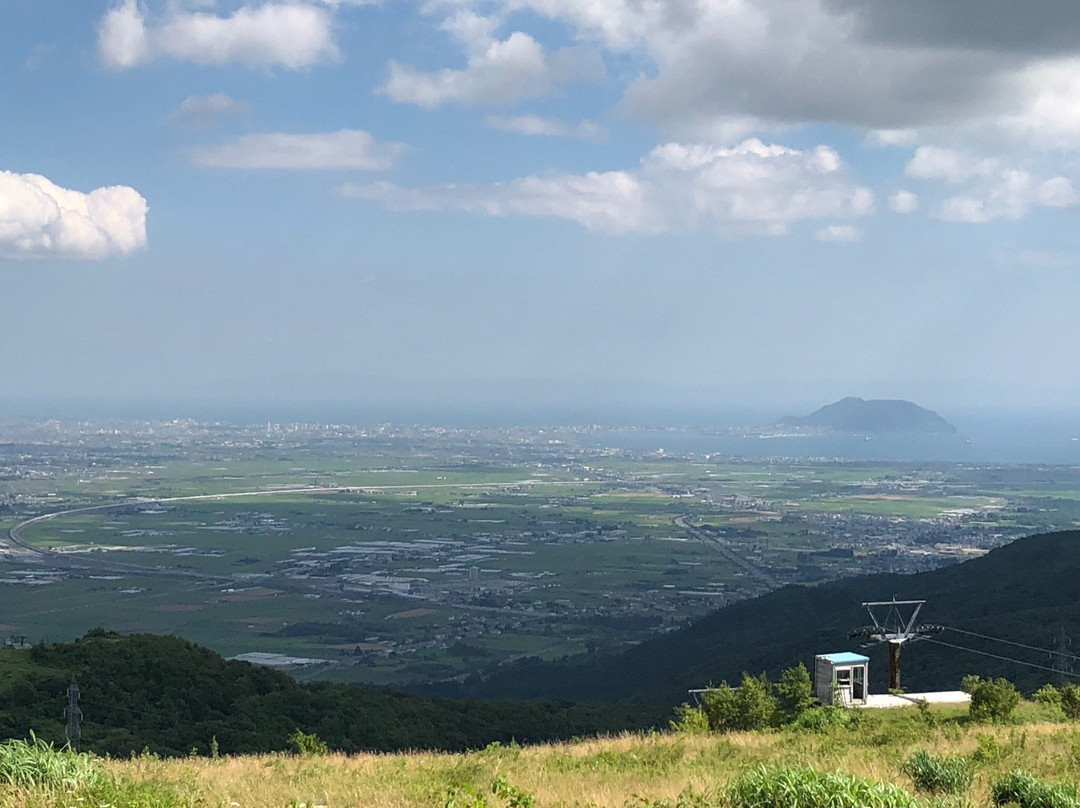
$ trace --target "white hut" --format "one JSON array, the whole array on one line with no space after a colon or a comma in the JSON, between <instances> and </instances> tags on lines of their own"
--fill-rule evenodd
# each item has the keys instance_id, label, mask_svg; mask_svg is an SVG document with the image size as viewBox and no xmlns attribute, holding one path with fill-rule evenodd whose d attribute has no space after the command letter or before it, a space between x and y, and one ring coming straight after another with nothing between
<instances>
[{"instance_id":1,"label":"white hut","mask_svg":"<svg viewBox=\"0 0 1080 808\"><path fill-rule=\"evenodd\" d=\"M838 703L845 706L866 705L868 700L867 684L868 657L850 652L816 655L814 673L815 695L824 704Z\"/></svg>"}]
</instances>

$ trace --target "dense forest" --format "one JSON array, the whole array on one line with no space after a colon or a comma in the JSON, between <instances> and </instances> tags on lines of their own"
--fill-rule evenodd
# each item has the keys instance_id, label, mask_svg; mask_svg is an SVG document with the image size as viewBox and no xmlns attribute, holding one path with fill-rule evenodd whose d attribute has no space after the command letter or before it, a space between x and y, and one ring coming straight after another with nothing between
<instances>
[{"instance_id":1,"label":"dense forest","mask_svg":"<svg viewBox=\"0 0 1080 808\"><path fill-rule=\"evenodd\" d=\"M122 636L96 629L75 642L0 650L0 737L25 738L32 731L47 740L63 744L67 685L74 674L81 692L82 749L122 757L145 749L161 755L209 754L214 741L222 754L264 752L289 748L289 736L297 730L319 736L334 750L478 749L493 741L537 742L651 726L663 721L671 707L624 704L576 704L564 701L532 702L457 701L333 683L300 684L284 673L232 660L175 637L144 635Z\"/></svg>"}]
</instances>

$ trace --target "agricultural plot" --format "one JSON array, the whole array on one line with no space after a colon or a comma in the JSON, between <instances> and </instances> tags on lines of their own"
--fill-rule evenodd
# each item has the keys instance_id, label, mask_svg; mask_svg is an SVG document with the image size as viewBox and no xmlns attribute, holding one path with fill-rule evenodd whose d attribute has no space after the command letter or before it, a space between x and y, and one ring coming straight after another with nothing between
<instances>
[{"instance_id":1,"label":"agricultural plot","mask_svg":"<svg viewBox=\"0 0 1080 808\"><path fill-rule=\"evenodd\" d=\"M1080 524L1080 473L1077 469L825 462L660 456L581 448L566 435L421 432L278 437L222 428L186 442L143 437L112 453L50 445L8 461L11 477L0 482L8 528L36 515L57 514L17 529L23 548L11 542L0 559L0 632L30 640L69 639L93 627L181 634L229 655L256 652L310 659L296 675L393 684L463 676L525 656L553 657L618 648L779 584L814 582L867 572L920 570L965 559L1026 533Z\"/></svg>"}]
</instances>

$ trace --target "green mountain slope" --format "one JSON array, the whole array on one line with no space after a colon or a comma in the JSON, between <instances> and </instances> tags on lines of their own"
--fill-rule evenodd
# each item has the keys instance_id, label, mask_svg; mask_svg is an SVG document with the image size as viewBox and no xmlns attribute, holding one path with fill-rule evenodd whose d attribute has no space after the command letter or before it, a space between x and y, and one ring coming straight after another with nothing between
<instances>
[{"instance_id":1,"label":"green mountain slope","mask_svg":"<svg viewBox=\"0 0 1080 808\"><path fill-rule=\"evenodd\" d=\"M899 433L956 434L956 428L936 413L905 400L865 400L855 397L847 397L837 402L822 407L810 415L798 417L790 416L782 419L781 424L787 427L807 428L846 433L866 434Z\"/></svg>"},{"instance_id":2,"label":"green mountain slope","mask_svg":"<svg viewBox=\"0 0 1080 808\"><path fill-rule=\"evenodd\" d=\"M221 753L248 753L289 748L289 737L297 728L321 736L333 749L383 751L432 748L454 750L482 747L493 741L542 741L648 726L664 719L664 712L626 705L517 702L467 702L416 696L377 689L327 683L302 685L281 672L225 660L213 652L177 638L148 635L121 636L97 630L74 642L0 651L0 737L26 738L31 730L48 741L63 743L66 690L72 674L76 676L81 692L83 749L121 757L146 749L163 755L183 755L196 748L206 755L214 737Z\"/></svg>"},{"instance_id":3,"label":"green mountain slope","mask_svg":"<svg viewBox=\"0 0 1080 808\"><path fill-rule=\"evenodd\" d=\"M858 642L848 638L849 631L870 622L861 602L892 599L927 599L919 621L976 632L1042 648L1053 648L1063 631L1076 633L1073 653L1080 653L1080 531L1071 531L1023 538L969 562L920 574L870 576L837 581L813 588L790 586L722 609L683 629L649 640L619 655L553 663L525 660L488 678L475 677L459 686L441 688L441 692L514 698L641 699L677 702L686 698L686 689L738 678L741 671L776 673L803 660L809 666L815 654L858 649ZM1053 673L921 641L904 648L902 663L903 684L908 690L955 689L964 673L978 672L988 676L1005 676L1030 690L1053 678ZM946 630L937 640L1052 667L1050 656ZM885 689L886 650L880 645L866 651L871 658L871 683L880 693ZM1080 674L1080 661L1072 660Z\"/></svg>"}]
</instances>

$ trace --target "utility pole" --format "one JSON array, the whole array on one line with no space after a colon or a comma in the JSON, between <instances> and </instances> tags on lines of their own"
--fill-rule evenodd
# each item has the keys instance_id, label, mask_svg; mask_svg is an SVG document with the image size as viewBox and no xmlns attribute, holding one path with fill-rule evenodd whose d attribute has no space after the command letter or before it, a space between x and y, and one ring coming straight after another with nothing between
<instances>
[{"instance_id":1,"label":"utility pole","mask_svg":"<svg viewBox=\"0 0 1080 808\"><path fill-rule=\"evenodd\" d=\"M873 642L884 642L888 644L889 660L889 690L901 690L900 664L901 650L904 643L920 639L928 635L942 632L943 627L930 625L916 626L915 621L926 600L912 600L898 601L895 595L891 601L875 602L865 602L861 605L868 610L873 626L853 630L849 636L853 638L860 637ZM909 612L905 618L904 612Z\"/></svg>"},{"instance_id":2,"label":"utility pole","mask_svg":"<svg viewBox=\"0 0 1080 808\"><path fill-rule=\"evenodd\" d=\"M68 704L64 712L67 720L66 729L66 736L69 747L74 751L78 753L81 736L80 722L84 716L78 704L80 693L74 674L67 690Z\"/></svg>"}]
</instances>

